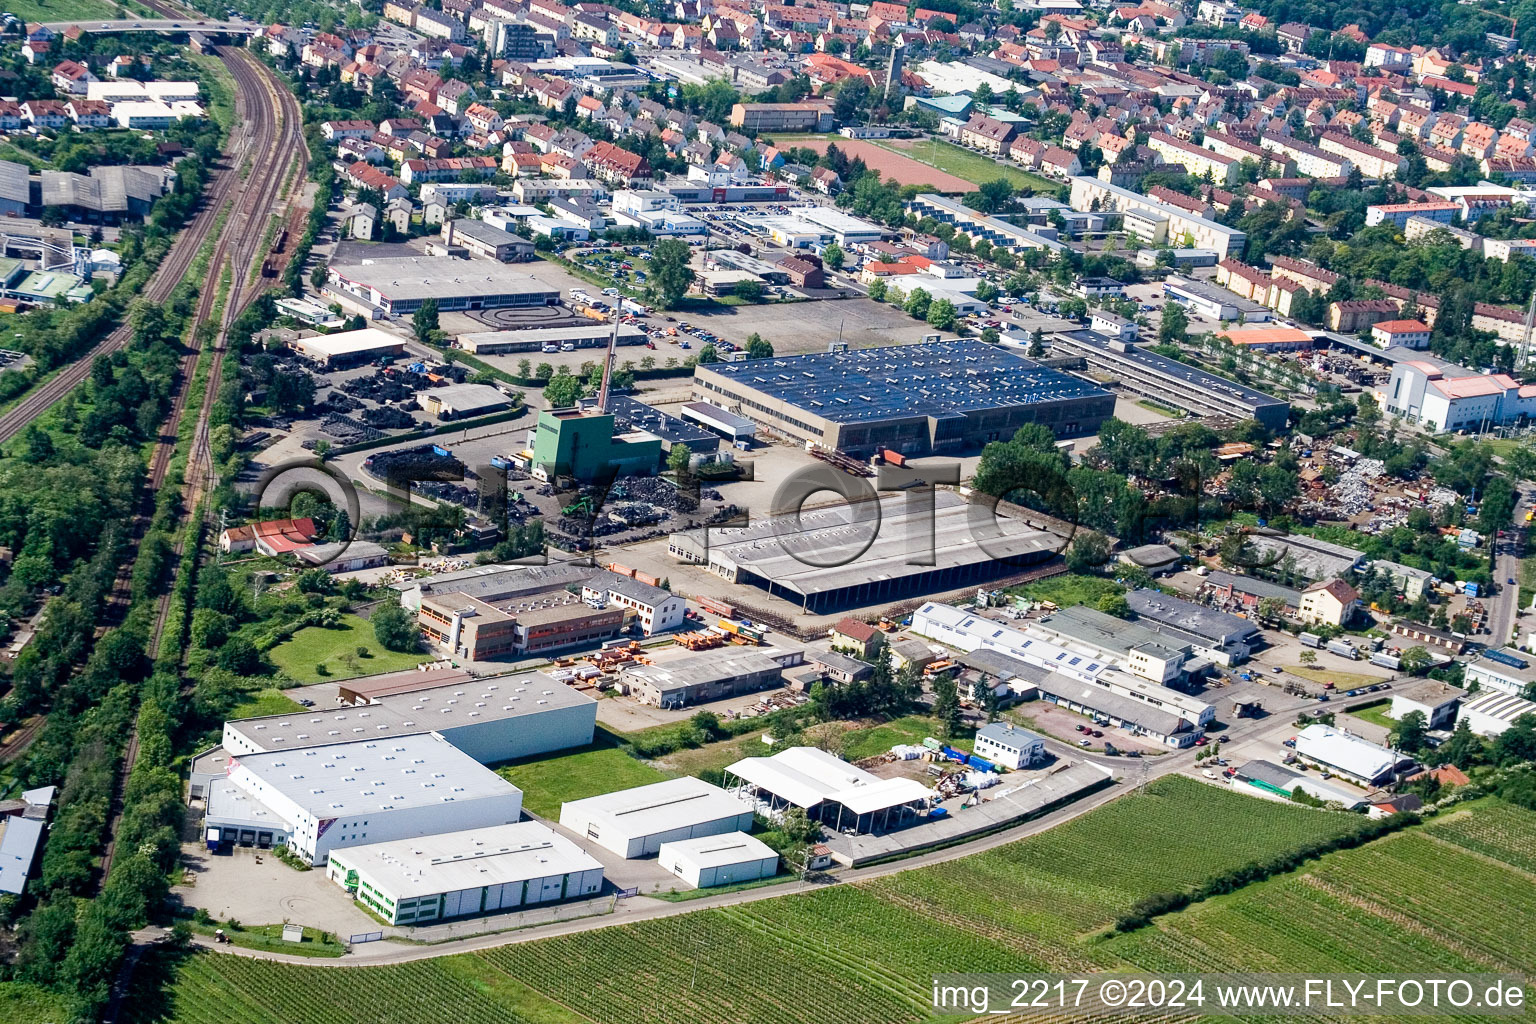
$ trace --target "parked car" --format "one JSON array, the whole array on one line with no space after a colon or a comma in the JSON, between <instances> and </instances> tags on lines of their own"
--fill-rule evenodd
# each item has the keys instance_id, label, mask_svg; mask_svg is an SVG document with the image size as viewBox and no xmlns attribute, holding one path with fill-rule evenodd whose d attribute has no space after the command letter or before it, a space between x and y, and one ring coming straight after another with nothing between
<instances>
[{"instance_id":1,"label":"parked car","mask_svg":"<svg viewBox=\"0 0 1536 1024\"><path fill-rule=\"evenodd\" d=\"M1082 724L1077 724L1075 727L1076 731L1080 733L1087 731L1087 727Z\"/></svg>"}]
</instances>

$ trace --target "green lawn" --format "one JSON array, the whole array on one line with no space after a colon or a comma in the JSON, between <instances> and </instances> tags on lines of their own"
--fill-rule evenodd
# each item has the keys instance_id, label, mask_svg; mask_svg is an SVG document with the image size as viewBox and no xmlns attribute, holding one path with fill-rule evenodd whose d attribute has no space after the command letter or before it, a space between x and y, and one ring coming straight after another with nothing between
<instances>
[{"instance_id":1,"label":"green lawn","mask_svg":"<svg viewBox=\"0 0 1536 1024\"><path fill-rule=\"evenodd\" d=\"M245 694L240 700L225 716L229 720L234 720L295 713L304 710L301 705L273 687Z\"/></svg>"},{"instance_id":2,"label":"green lawn","mask_svg":"<svg viewBox=\"0 0 1536 1024\"><path fill-rule=\"evenodd\" d=\"M1302 678L1321 684L1332 681L1339 690L1348 690L1384 682L1385 676L1340 671L1296 665L1286 665L1284 670Z\"/></svg>"},{"instance_id":3,"label":"green lawn","mask_svg":"<svg viewBox=\"0 0 1536 1024\"><path fill-rule=\"evenodd\" d=\"M65 998L43 990L34 986L18 982L0 982L0 1024L35 1024L46 1021L63 1021L68 1015Z\"/></svg>"},{"instance_id":4,"label":"green lawn","mask_svg":"<svg viewBox=\"0 0 1536 1024\"><path fill-rule=\"evenodd\" d=\"M1067 573L1009 589L1008 593L1036 600L1050 601L1060 607L1082 604L1095 604L1104 594L1124 594L1125 588L1109 579L1081 574Z\"/></svg>"},{"instance_id":5,"label":"green lawn","mask_svg":"<svg viewBox=\"0 0 1536 1024\"><path fill-rule=\"evenodd\" d=\"M355 615L349 614L343 617L341 626L336 628L306 627L268 653L273 663L284 673L296 681L307 684L367 676L413 668L427 659L423 653L403 653L385 650L376 640L371 624ZM355 651L360 645L369 649L369 657L356 658ZM352 657L355 667L344 661L348 656ZM325 672L316 671L323 664Z\"/></svg>"},{"instance_id":6,"label":"green lawn","mask_svg":"<svg viewBox=\"0 0 1536 1024\"><path fill-rule=\"evenodd\" d=\"M884 140L869 140L875 145L979 185L1002 178L1017 188L1028 188L1037 193L1056 195L1063 189L1060 184L1012 165L998 162L987 156L938 140L929 139L907 148L898 147Z\"/></svg>"},{"instance_id":7,"label":"green lawn","mask_svg":"<svg viewBox=\"0 0 1536 1024\"><path fill-rule=\"evenodd\" d=\"M346 951L345 945L334 936L305 926L301 943L286 942L282 936L283 924L257 925L243 925L237 928L218 923L207 925L192 923L193 931L212 937L216 930L222 929L233 945L245 948L267 950L308 957L333 958L342 956Z\"/></svg>"},{"instance_id":8,"label":"green lawn","mask_svg":"<svg viewBox=\"0 0 1536 1024\"><path fill-rule=\"evenodd\" d=\"M524 791L524 806L529 812L548 818L557 818L562 803L661 781L673 776L630 756L618 747L610 735L600 728L595 743L574 751L508 763L497 767L497 773Z\"/></svg>"},{"instance_id":9,"label":"green lawn","mask_svg":"<svg viewBox=\"0 0 1536 1024\"><path fill-rule=\"evenodd\" d=\"M896 744L921 744L926 737L940 737L938 720L924 716L908 716L881 724L847 731L843 736L843 756L851 762L886 752ZM967 735L947 741L953 747L970 752L974 741Z\"/></svg>"},{"instance_id":10,"label":"green lawn","mask_svg":"<svg viewBox=\"0 0 1536 1024\"><path fill-rule=\"evenodd\" d=\"M1346 712L1349 714L1364 721L1381 726L1391 731L1396 731L1399 724L1396 720L1388 716L1385 712L1390 708L1391 700L1379 700L1359 709Z\"/></svg>"}]
</instances>

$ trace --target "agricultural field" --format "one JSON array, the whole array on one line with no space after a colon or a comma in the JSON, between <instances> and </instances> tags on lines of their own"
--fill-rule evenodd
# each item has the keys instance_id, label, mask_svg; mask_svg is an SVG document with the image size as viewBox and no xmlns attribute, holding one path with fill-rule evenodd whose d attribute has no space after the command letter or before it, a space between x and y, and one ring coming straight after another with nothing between
<instances>
[{"instance_id":1,"label":"agricultural field","mask_svg":"<svg viewBox=\"0 0 1536 1024\"><path fill-rule=\"evenodd\" d=\"M603 739L607 734L600 728L597 733L599 741L577 751L519 761L497 766L498 774L524 791L524 809L541 817L558 819L561 803L666 780L672 776L631 756L614 744Z\"/></svg>"},{"instance_id":2,"label":"agricultural field","mask_svg":"<svg viewBox=\"0 0 1536 1024\"><path fill-rule=\"evenodd\" d=\"M286 675L303 684L342 680L414 668L427 659L424 654L395 652L384 649L377 641L371 624L356 615L346 614L337 628L310 626L296 632L293 637L268 652L268 658ZM358 647L367 647L368 655L360 657L355 653Z\"/></svg>"},{"instance_id":3,"label":"agricultural field","mask_svg":"<svg viewBox=\"0 0 1536 1024\"><path fill-rule=\"evenodd\" d=\"M39 1024L46 1021L63 1021L68 1016L65 1000L30 985L14 982L0 982L0 1024Z\"/></svg>"},{"instance_id":4,"label":"agricultural field","mask_svg":"<svg viewBox=\"0 0 1536 1024\"><path fill-rule=\"evenodd\" d=\"M925 981L933 972L1107 969L1138 963L1161 929L1101 940L1114 917L1144 895L1193 883L1256 858L1359 827L1360 817L1272 803L1172 776L1047 833L946 864L906 871L871 882L817 889L743 904L391 967L330 970L261 963L209 953L192 955L159 978L151 970L132 1001L134 1024L259 1024L278 1019L298 1024L489 1022L559 1024L579 1018L602 1024L741 1024L836 1020L850 1024L914 1024L926 1018ZM1381 867L1375 862L1352 869L1344 856L1319 862L1349 885L1365 884ZM1455 849L1420 832L1410 837L1429 847ZM1482 871L1495 880L1512 871L1489 862ZM1455 885L1446 880L1433 898L1449 900ZM1497 945L1498 957L1512 956L1507 938ZM1461 896L1443 914L1461 913Z\"/></svg>"},{"instance_id":5,"label":"agricultural field","mask_svg":"<svg viewBox=\"0 0 1536 1024\"><path fill-rule=\"evenodd\" d=\"M1437 821L1425 831L1436 839L1475 853L1491 857L1520 870L1536 873L1536 813L1512 805L1500 804L1489 808L1480 808L1477 812L1449 815Z\"/></svg>"},{"instance_id":6,"label":"agricultural field","mask_svg":"<svg viewBox=\"0 0 1536 1024\"><path fill-rule=\"evenodd\" d=\"M1398 973L1495 971L1524 974L1530 963L1530 936L1536 927L1536 905L1530 898L1530 874L1509 865L1530 856L1532 814L1494 806L1467 812L1469 818L1400 833L1358 849L1334 854L1301 871L1196 906L1105 944L1106 948L1136 967L1156 971L1290 970ZM1484 852L1472 853L1439 838L1454 831L1477 835Z\"/></svg>"},{"instance_id":7,"label":"agricultural field","mask_svg":"<svg viewBox=\"0 0 1536 1024\"><path fill-rule=\"evenodd\" d=\"M120 5L99 0L13 0L4 8L24 22L60 22L65 21L110 19L115 18ZM129 10L140 10L136 5L131 5Z\"/></svg>"}]
</instances>

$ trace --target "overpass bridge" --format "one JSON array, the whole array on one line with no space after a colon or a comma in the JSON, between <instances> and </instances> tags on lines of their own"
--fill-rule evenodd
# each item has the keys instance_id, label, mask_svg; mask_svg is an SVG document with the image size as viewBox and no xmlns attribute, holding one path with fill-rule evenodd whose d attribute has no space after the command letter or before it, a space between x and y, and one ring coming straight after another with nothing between
<instances>
[{"instance_id":1,"label":"overpass bridge","mask_svg":"<svg viewBox=\"0 0 1536 1024\"><path fill-rule=\"evenodd\" d=\"M41 23L47 28L59 34L72 27L78 27L82 32L104 34L147 33L176 34L181 33L201 33L211 35L250 36L263 32L263 27L257 23L235 20L200 20L160 18L146 18L138 20L113 20L95 21L83 20Z\"/></svg>"}]
</instances>

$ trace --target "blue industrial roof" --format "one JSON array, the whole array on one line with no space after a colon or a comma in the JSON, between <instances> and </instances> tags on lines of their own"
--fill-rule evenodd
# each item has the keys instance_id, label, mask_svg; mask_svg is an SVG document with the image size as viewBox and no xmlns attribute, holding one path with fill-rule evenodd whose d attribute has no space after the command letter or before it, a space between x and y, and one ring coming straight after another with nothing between
<instances>
[{"instance_id":1,"label":"blue industrial roof","mask_svg":"<svg viewBox=\"0 0 1536 1024\"><path fill-rule=\"evenodd\" d=\"M891 346L844 352L811 354L715 364L698 367L764 392L834 422L872 421L903 416L952 417L975 411L1096 397L1110 397L1109 391L975 339L953 339L906 346Z\"/></svg>"}]
</instances>

